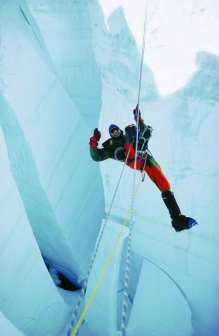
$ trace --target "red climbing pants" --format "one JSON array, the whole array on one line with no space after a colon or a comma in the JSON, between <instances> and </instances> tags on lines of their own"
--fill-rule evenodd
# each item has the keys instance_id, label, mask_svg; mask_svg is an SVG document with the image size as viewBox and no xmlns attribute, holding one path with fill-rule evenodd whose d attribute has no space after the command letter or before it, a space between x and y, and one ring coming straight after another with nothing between
<instances>
[{"instance_id":1,"label":"red climbing pants","mask_svg":"<svg viewBox=\"0 0 219 336\"><path fill-rule=\"evenodd\" d=\"M171 189L170 183L162 171L161 168L154 158L148 153L147 152L146 159L146 163L140 159L137 160L136 165L136 169L139 170L144 170L150 178L157 186L160 190L160 191L169 190ZM130 168L134 169L135 165L134 160L135 162L135 155L132 145L130 149L130 144L126 144L125 149L126 149L126 153L129 153L126 163Z\"/></svg>"}]
</instances>

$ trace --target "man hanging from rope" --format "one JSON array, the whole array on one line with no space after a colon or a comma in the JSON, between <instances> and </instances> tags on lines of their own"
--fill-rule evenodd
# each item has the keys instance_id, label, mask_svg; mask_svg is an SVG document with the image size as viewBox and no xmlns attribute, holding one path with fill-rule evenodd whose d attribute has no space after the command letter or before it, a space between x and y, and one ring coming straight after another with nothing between
<instances>
[{"instance_id":1,"label":"man hanging from rope","mask_svg":"<svg viewBox=\"0 0 219 336\"><path fill-rule=\"evenodd\" d=\"M172 192L169 182L163 173L159 165L148 150L147 145L152 133L152 129L150 126L146 126L137 105L133 112L135 121L137 122L137 127L134 125L130 125L125 128L125 133L116 125L112 123L109 127L110 138L103 143L102 148L98 148L98 142L101 137L101 132L96 128L93 135L90 139L90 154L92 159L97 162L109 159L119 160L126 163L130 168L145 171L153 182L155 183L161 192L163 200L169 211L173 228L178 232L192 227L198 223L192 218L182 215L180 209ZM138 142L136 146L136 138Z\"/></svg>"}]
</instances>

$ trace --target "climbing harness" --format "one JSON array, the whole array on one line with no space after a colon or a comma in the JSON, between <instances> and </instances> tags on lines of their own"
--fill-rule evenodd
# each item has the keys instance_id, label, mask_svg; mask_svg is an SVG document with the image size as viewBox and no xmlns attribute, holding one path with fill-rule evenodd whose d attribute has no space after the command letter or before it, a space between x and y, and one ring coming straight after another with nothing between
<instances>
[{"instance_id":1,"label":"climbing harness","mask_svg":"<svg viewBox=\"0 0 219 336\"><path fill-rule=\"evenodd\" d=\"M138 142L137 149L137 157L139 158L146 155L145 154L145 153L148 148L148 143L152 134L153 129L152 128L152 127L148 125L144 125L146 126L141 130L140 129Z\"/></svg>"},{"instance_id":2,"label":"climbing harness","mask_svg":"<svg viewBox=\"0 0 219 336\"><path fill-rule=\"evenodd\" d=\"M144 156L140 158L141 162L141 168L140 170L142 174L142 182L144 182L145 176L145 172L144 170L146 165L148 152L146 151Z\"/></svg>"},{"instance_id":3,"label":"climbing harness","mask_svg":"<svg viewBox=\"0 0 219 336\"><path fill-rule=\"evenodd\" d=\"M148 147L148 143L152 134L153 129L151 126L147 125L140 125L140 127L133 124L131 124L125 127L125 135L128 143L132 144L135 149L137 148L137 156L138 158L145 154L146 151ZM138 128L138 133L137 130L137 126ZM138 140L137 137L137 133L138 135Z\"/></svg>"}]
</instances>

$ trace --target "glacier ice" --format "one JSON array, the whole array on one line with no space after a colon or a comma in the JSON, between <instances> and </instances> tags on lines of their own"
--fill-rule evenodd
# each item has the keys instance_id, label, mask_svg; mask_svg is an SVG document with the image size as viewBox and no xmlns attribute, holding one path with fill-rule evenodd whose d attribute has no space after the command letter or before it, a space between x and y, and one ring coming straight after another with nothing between
<instances>
[{"instance_id":1,"label":"glacier ice","mask_svg":"<svg viewBox=\"0 0 219 336\"><path fill-rule=\"evenodd\" d=\"M89 157L88 142L94 128L100 126L103 142L108 136L108 124L115 123L123 128L132 121L132 110L136 104L138 89L140 54L121 7L111 14L106 28L101 7L97 1L66 1L6 0L0 3L0 146L1 150L0 235L0 265L1 269L0 292L1 321L0 326L0 335L66 335L77 300L78 292L70 294L57 289L44 264L44 259L80 287L85 278L102 222L109 209L122 167L119 162L109 161L96 164ZM144 117L154 130L150 145L150 149L170 180L182 212L197 219L199 225L190 231L178 234L173 231L169 217L156 186L148 178L142 183L134 204L134 228L132 236L132 258L129 293L130 307L127 335L134 336L153 333L157 335L170 334L179 334L179 328L183 331L182 335L216 335L219 327L217 316L219 303L218 278L218 157L219 140L218 131L218 74L219 60L218 55L205 51L204 46L194 57L196 68L185 85L166 96L160 96L155 75L148 65L144 65L140 107ZM108 293L104 284L79 331L79 335L108 334L113 336L119 333L122 307L121 298L124 287L125 251L121 246L114 264ZM112 227L121 227L131 202L133 171L127 168L124 172L109 218ZM97 266L92 272L82 310L88 299L102 266ZM96 313L97 317L103 313L101 331L97 331L98 320L91 326ZM113 230L109 230L105 239L110 241L108 250L113 243ZM114 305L110 320L103 312ZM204 0L202 10L208 13L211 8ZM156 15L156 5L154 1L150 20ZM182 11L181 18L187 20L189 14ZM100 253L104 263L107 257Z\"/></svg>"}]
</instances>

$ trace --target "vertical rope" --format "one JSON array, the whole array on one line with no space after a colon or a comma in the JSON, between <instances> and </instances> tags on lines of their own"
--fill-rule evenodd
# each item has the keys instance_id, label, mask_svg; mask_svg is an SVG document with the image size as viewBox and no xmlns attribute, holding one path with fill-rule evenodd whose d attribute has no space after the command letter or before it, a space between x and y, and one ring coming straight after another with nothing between
<instances>
[{"instance_id":1,"label":"vertical rope","mask_svg":"<svg viewBox=\"0 0 219 336\"><path fill-rule=\"evenodd\" d=\"M88 278L89 278L94 262L99 248L102 237L108 221L117 192L120 184L127 160L128 159L130 150L129 150L128 154L122 168L119 179L117 183L116 188L113 195L108 212L107 211L106 217L95 248L91 262L88 271L84 280L83 283L79 297L76 305L75 310L73 315L67 332L67 336L71 336L72 334L72 330L76 321L79 309L84 295L87 287Z\"/></svg>"},{"instance_id":2,"label":"vertical rope","mask_svg":"<svg viewBox=\"0 0 219 336\"><path fill-rule=\"evenodd\" d=\"M99 288L112 259L117 248L123 232L131 212L131 205L130 208L128 210L127 214L120 231L118 236L113 247L105 264L100 275L94 288L83 311L71 335L72 336L76 336L77 332L78 331L83 320ZM135 197L136 197L141 181L141 177L140 177L138 185L135 192Z\"/></svg>"},{"instance_id":3,"label":"vertical rope","mask_svg":"<svg viewBox=\"0 0 219 336\"><path fill-rule=\"evenodd\" d=\"M142 75L144 56L145 45L146 35L146 28L147 6L147 0L146 2L144 24L143 38L141 58L140 71L139 83L138 96L137 109L138 109L136 126L137 130L136 138L135 151L135 157L133 177L132 199L131 204L131 209L129 227L129 232L127 245L127 249L126 264L125 271L124 290L123 307L122 311L121 328L121 336L125 336L126 332L127 321L128 315L128 294L129 286L130 268L131 256L132 236L132 232L134 224L134 218L133 214L134 208L135 190L136 178L137 153L138 142L139 138L139 106L141 87L142 79Z\"/></svg>"},{"instance_id":4,"label":"vertical rope","mask_svg":"<svg viewBox=\"0 0 219 336\"><path fill-rule=\"evenodd\" d=\"M146 1L145 14L144 20L143 35L142 49L141 53L142 57L141 55L140 73L139 80L138 99L138 105L140 101L140 95L142 79L142 72L144 60L145 47L146 39L146 27L147 17L147 13L148 1Z\"/></svg>"},{"instance_id":5,"label":"vertical rope","mask_svg":"<svg viewBox=\"0 0 219 336\"><path fill-rule=\"evenodd\" d=\"M133 213L135 193L136 167L137 155L138 133L139 106L141 86L144 54L146 33L146 22L147 4L146 0L146 5L144 23L144 30L142 48L142 53L140 69L139 87L138 94L138 108L137 127L137 131L136 142L134 175L133 180L132 200L130 218L128 242L127 251L126 269L124 289L124 296L121 327L122 332L122 336L125 336L125 332L127 319L128 297L129 276L130 270L131 245L132 231L134 221L133 220ZM109 217L120 182L122 177L126 162L125 162L118 182L111 202L110 207L108 212L97 243L88 271L82 286L81 292L79 296L77 304L75 308L75 311L70 324L67 335L71 336L73 327L77 318L78 311L87 286L87 282L92 269L97 252ZM126 157L128 158L129 153Z\"/></svg>"},{"instance_id":6,"label":"vertical rope","mask_svg":"<svg viewBox=\"0 0 219 336\"><path fill-rule=\"evenodd\" d=\"M144 20L143 35L142 47L141 56L140 70L139 81L138 95L137 106L138 106L137 111L138 111L137 116L137 128L136 145L136 154L137 152L137 148L139 133L138 127L139 125L139 114L140 112L139 107L141 91L142 78L142 74L144 61L145 45L146 41L146 31L147 13L148 1L146 1L145 12Z\"/></svg>"}]
</instances>

